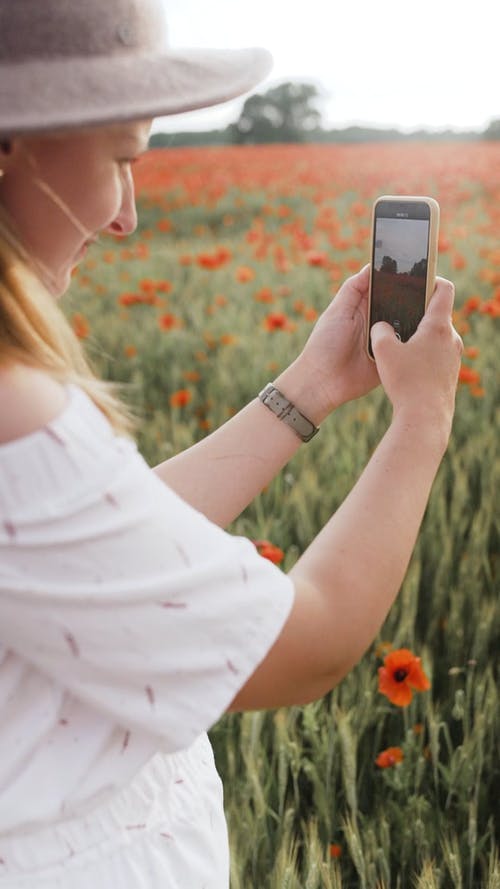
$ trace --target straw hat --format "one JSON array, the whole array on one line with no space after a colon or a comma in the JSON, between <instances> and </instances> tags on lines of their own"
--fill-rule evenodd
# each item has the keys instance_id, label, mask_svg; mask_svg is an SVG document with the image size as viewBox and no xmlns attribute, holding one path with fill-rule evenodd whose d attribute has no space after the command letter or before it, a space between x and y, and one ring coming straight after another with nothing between
<instances>
[{"instance_id":1,"label":"straw hat","mask_svg":"<svg viewBox=\"0 0 500 889\"><path fill-rule=\"evenodd\" d=\"M59 130L168 115L214 105L244 94L265 77L272 67L272 58L266 50L258 48L235 50L169 49L163 0L0 0L0 138L23 133Z\"/></svg>"}]
</instances>

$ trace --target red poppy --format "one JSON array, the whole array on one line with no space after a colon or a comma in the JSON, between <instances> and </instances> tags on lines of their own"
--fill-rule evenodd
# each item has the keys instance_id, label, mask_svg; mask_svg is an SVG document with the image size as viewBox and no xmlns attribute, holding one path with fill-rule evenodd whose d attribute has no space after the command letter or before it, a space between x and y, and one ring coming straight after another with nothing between
<instances>
[{"instance_id":1,"label":"red poppy","mask_svg":"<svg viewBox=\"0 0 500 889\"><path fill-rule=\"evenodd\" d=\"M77 313L72 317L72 324L75 335L80 339L84 339L88 337L90 330L88 322L84 315Z\"/></svg>"},{"instance_id":2,"label":"red poppy","mask_svg":"<svg viewBox=\"0 0 500 889\"><path fill-rule=\"evenodd\" d=\"M275 564L279 564L284 558L284 552L278 547L266 540L254 540L253 542L261 556L271 561Z\"/></svg>"},{"instance_id":3,"label":"red poppy","mask_svg":"<svg viewBox=\"0 0 500 889\"><path fill-rule=\"evenodd\" d=\"M478 384L480 381L480 376L479 372L471 368L466 365L461 365L459 372L459 382L463 383L472 384Z\"/></svg>"},{"instance_id":4,"label":"red poppy","mask_svg":"<svg viewBox=\"0 0 500 889\"><path fill-rule=\"evenodd\" d=\"M158 318L158 324L162 330L169 330L173 328L182 326L182 320L171 313L165 313Z\"/></svg>"},{"instance_id":5,"label":"red poppy","mask_svg":"<svg viewBox=\"0 0 500 889\"><path fill-rule=\"evenodd\" d=\"M309 265L314 266L324 267L328 267L329 261L327 254L321 251L311 250L306 255L306 259Z\"/></svg>"},{"instance_id":6,"label":"red poppy","mask_svg":"<svg viewBox=\"0 0 500 889\"><path fill-rule=\"evenodd\" d=\"M329 849L330 854L330 858L334 859L338 859L341 857L342 853L342 848L339 844L331 843Z\"/></svg>"},{"instance_id":7,"label":"red poppy","mask_svg":"<svg viewBox=\"0 0 500 889\"><path fill-rule=\"evenodd\" d=\"M465 302L462 309L463 313L467 316L472 313L478 310L481 304L481 300L480 296L475 295L468 297Z\"/></svg>"},{"instance_id":8,"label":"red poppy","mask_svg":"<svg viewBox=\"0 0 500 889\"><path fill-rule=\"evenodd\" d=\"M399 747L390 747L379 753L375 761L376 764L381 768L389 768L403 761L404 755L402 749Z\"/></svg>"},{"instance_id":9,"label":"red poppy","mask_svg":"<svg viewBox=\"0 0 500 889\"><path fill-rule=\"evenodd\" d=\"M174 393L170 397L170 405L173 407L182 407L187 405L191 401L192 397L192 391L185 389L181 389Z\"/></svg>"},{"instance_id":10,"label":"red poppy","mask_svg":"<svg viewBox=\"0 0 500 889\"><path fill-rule=\"evenodd\" d=\"M250 281L254 279L255 275L254 271L251 267L242 265L238 267L235 272L236 280L241 283L245 283Z\"/></svg>"},{"instance_id":11,"label":"red poppy","mask_svg":"<svg viewBox=\"0 0 500 889\"><path fill-rule=\"evenodd\" d=\"M277 312L278 313L269 313L264 320L264 326L268 331L283 330L291 330L291 324L289 319L286 314Z\"/></svg>"},{"instance_id":12,"label":"red poppy","mask_svg":"<svg viewBox=\"0 0 500 889\"><path fill-rule=\"evenodd\" d=\"M417 657L408 649L399 649L388 654L384 660L384 666L378 669L379 677L379 691L388 697L391 702L398 706L404 707L410 703L413 694L412 689L422 691L430 688L430 683L421 666L421 659Z\"/></svg>"}]
</instances>

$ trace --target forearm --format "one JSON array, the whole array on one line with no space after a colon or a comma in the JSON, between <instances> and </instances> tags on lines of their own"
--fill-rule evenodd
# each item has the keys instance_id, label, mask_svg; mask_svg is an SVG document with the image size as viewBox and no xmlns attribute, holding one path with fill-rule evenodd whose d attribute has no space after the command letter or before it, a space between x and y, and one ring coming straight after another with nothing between
<instances>
[{"instance_id":1,"label":"forearm","mask_svg":"<svg viewBox=\"0 0 500 889\"><path fill-rule=\"evenodd\" d=\"M198 443L155 467L153 471L168 485L193 506L221 527L225 527L243 511L246 507L271 481L303 444L292 429L276 417L256 398L217 430ZM315 385L304 383L299 364L297 361L274 381L281 390L317 426L325 418L325 413L318 401Z\"/></svg>"},{"instance_id":2,"label":"forearm","mask_svg":"<svg viewBox=\"0 0 500 889\"><path fill-rule=\"evenodd\" d=\"M328 619L324 627L324 639L321 648L326 676L332 676L332 686L359 660L378 632L397 594L406 572L434 479L445 449L447 436L440 433L438 428L401 417L394 420L358 481L343 503L290 571L290 575L295 582L305 582L321 595Z\"/></svg>"}]
</instances>

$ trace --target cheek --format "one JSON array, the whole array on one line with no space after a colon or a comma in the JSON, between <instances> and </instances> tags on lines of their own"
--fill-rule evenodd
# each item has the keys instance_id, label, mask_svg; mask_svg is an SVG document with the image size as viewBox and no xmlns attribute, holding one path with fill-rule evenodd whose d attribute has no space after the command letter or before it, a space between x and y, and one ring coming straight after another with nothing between
<instances>
[{"instance_id":1,"label":"cheek","mask_svg":"<svg viewBox=\"0 0 500 889\"><path fill-rule=\"evenodd\" d=\"M119 175L115 172L107 172L106 174L98 173L90 177L86 183L82 183L80 188L81 204L85 209L85 214L92 228L96 229L104 227L114 220L119 212L122 199L122 192Z\"/></svg>"}]
</instances>

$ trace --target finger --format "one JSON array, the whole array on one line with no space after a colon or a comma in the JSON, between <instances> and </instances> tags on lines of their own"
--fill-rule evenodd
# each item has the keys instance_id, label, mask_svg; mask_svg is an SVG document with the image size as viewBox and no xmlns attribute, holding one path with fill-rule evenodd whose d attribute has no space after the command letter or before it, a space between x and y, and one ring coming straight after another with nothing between
<instances>
[{"instance_id":1,"label":"finger","mask_svg":"<svg viewBox=\"0 0 500 889\"><path fill-rule=\"evenodd\" d=\"M396 335L392 326L386 322L380 321L373 325L370 332L372 348L375 358L379 355L384 354L392 348L397 348L402 344Z\"/></svg>"},{"instance_id":2,"label":"finger","mask_svg":"<svg viewBox=\"0 0 500 889\"><path fill-rule=\"evenodd\" d=\"M436 285L428 305L426 314L432 318L436 318L440 316L447 319L451 318L455 294L455 289L453 283L446 279L440 277L436 277Z\"/></svg>"},{"instance_id":3,"label":"finger","mask_svg":"<svg viewBox=\"0 0 500 889\"><path fill-rule=\"evenodd\" d=\"M366 264L359 272L345 280L335 297L337 304L341 303L353 310L357 308L363 299L367 297L369 282L369 274L370 264Z\"/></svg>"},{"instance_id":4,"label":"finger","mask_svg":"<svg viewBox=\"0 0 500 889\"><path fill-rule=\"evenodd\" d=\"M366 294L368 288L370 273L370 263L368 263L358 272L346 281L348 283L363 296Z\"/></svg>"}]
</instances>

